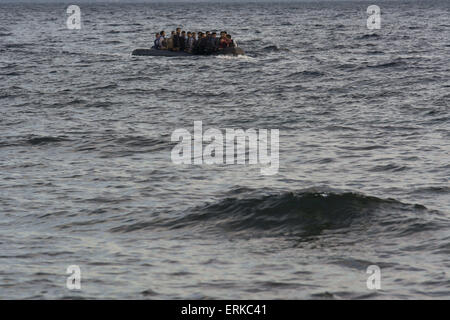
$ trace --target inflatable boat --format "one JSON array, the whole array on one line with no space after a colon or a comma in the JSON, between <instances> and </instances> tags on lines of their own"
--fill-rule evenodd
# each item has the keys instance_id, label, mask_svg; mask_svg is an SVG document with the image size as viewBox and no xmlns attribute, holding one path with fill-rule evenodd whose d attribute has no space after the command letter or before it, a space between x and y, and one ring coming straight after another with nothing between
<instances>
[{"instance_id":1,"label":"inflatable boat","mask_svg":"<svg viewBox=\"0 0 450 320\"><path fill-rule=\"evenodd\" d=\"M182 51L157 50L154 49L135 49L132 53L133 56L157 56L170 57L197 56L194 54ZM214 53L208 54L204 55L227 55L234 56L245 55L244 50L238 47L233 48L227 48Z\"/></svg>"}]
</instances>

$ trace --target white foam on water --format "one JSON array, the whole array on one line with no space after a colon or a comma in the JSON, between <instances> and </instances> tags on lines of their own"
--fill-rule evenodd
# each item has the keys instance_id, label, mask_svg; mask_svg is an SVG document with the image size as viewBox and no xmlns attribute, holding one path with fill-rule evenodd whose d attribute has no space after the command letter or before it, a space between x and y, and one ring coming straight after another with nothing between
<instances>
[{"instance_id":1,"label":"white foam on water","mask_svg":"<svg viewBox=\"0 0 450 320\"><path fill-rule=\"evenodd\" d=\"M244 55L235 56L229 55L219 55L215 57L219 59L230 60L238 60L250 62L257 62L258 58L257 60L256 58Z\"/></svg>"}]
</instances>

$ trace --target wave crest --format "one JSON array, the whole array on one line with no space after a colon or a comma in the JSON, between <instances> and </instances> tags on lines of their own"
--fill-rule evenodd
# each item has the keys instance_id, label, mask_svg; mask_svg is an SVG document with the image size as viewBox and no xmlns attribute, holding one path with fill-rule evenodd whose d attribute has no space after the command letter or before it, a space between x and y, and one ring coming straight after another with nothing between
<instances>
[{"instance_id":1,"label":"wave crest","mask_svg":"<svg viewBox=\"0 0 450 320\"><path fill-rule=\"evenodd\" d=\"M118 227L111 231L120 232L130 232L141 229L188 229L203 233L207 232L218 233L230 233L234 235L248 237L271 236L309 236L318 235L327 230L334 230L338 232L360 229L370 224L374 224L376 229L371 232L393 232L398 235L410 230L411 225L426 222L419 219L421 215L411 214L428 210L423 206L406 204L393 199L383 199L350 192L342 193L316 190L311 189L295 192L270 193L265 190L250 190L242 188L228 192L228 197L220 201L193 208L180 217L168 219L160 218L151 222L142 222L132 225Z\"/></svg>"}]
</instances>

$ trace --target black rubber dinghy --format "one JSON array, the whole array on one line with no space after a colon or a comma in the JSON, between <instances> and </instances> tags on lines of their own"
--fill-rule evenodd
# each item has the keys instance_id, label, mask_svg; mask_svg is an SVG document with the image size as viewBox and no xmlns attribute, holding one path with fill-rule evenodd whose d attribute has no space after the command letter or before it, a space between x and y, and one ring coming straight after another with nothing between
<instances>
[{"instance_id":1,"label":"black rubber dinghy","mask_svg":"<svg viewBox=\"0 0 450 320\"><path fill-rule=\"evenodd\" d=\"M159 56L170 57L195 56L197 55L181 51L158 50L152 49L135 49L132 53L133 56ZM208 54L206 55L225 55L234 56L245 55L244 50L238 47L234 48L227 48L220 51L216 53Z\"/></svg>"}]
</instances>

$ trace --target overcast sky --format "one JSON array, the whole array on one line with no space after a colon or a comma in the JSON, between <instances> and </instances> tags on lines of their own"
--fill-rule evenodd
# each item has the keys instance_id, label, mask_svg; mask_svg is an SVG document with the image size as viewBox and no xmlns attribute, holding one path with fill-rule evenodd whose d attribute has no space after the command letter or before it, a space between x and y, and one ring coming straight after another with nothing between
<instances>
[{"instance_id":1,"label":"overcast sky","mask_svg":"<svg viewBox=\"0 0 450 320\"><path fill-rule=\"evenodd\" d=\"M129 2L133 3L144 2L155 2L159 3L176 2L238 2L309 2L332 1L358 1L365 2L369 1L373 2L375 0L166 0L168 1L162 0L0 0L0 3L23 2L35 3L39 2L43 3L66 3L71 4L95 2ZM385 1L387 0L380 0ZM390 0L395 1L397 0Z\"/></svg>"}]
</instances>

